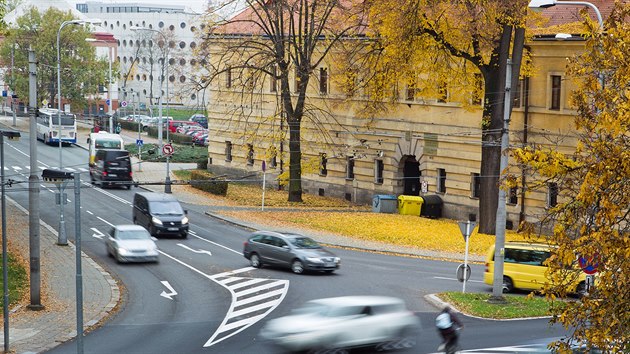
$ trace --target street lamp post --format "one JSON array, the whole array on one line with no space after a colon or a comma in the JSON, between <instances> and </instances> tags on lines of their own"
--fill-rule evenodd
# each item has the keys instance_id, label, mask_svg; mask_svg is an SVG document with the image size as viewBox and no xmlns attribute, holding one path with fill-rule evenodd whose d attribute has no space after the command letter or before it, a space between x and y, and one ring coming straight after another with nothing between
<instances>
[{"instance_id":1,"label":"street lamp post","mask_svg":"<svg viewBox=\"0 0 630 354\"><path fill-rule=\"evenodd\" d=\"M9 301L8 278L8 264L6 226L6 208L5 185L4 152L4 138L5 136L11 140L17 140L21 136L19 132L15 131L0 130L0 167L1 201L2 235L2 257L3 279L3 291L4 341L4 352L9 354Z\"/></svg>"},{"instance_id":2,"label":"street lamp post","mask_svg":"<svg viewBox=\"0 0 630 354\"><path fill-rule=\"evenodd\" d=\"M163 100L163 96L160 92L159 105L158 137L159 145L159 153L162 154L163 126L164 125L162 105ZM168 93L169 95L168 86L168 70L169 52L167 47L164 51L164 56L162 74L163 72L162 80L160 83L160 88L161 90L163 80L166 80L166 89L165 93L167 100L167 111L168 109ZM166 162L165 193L171 193L171 184L169 162L170 164L170 155L166 154ZM157 33L164 39L164 45L168 47L168 41L165 35L161 32L155 29L138 26L130 26L129 29L133 31L149 31ZM167 118L167 128L166 132L167 136L167 142L169 142L168 116Z\"/></svg>"},{"instance_id":3,"label":"street lamp post","mask_svg":"<svg viewBox=\"0 0 630 354\"><path fill-rule=\"evenodd\" d=\"M62 107L61 84L61 61L60 38L61 32L64 27L68 25L81 25L87 23L96 25L100 25L101 20L89 19L87 20L70 20L62 22L57 32L57 92L58 114L58 120L57 122L59 127L58 131L59 149L59 170L63 169L62 165L62 136L61 117ZM67 245L67 239L64 216L64 203L66 199L64 197L63 188L60 187L60 216L58 238L57 245Z\"/></svg>"},{"instance_id":4,"label":"street lamp post","mask_svg":"<svg viewBox=\"0 0 630 354\"><path fill-rule=\"evenodd\" d=\"M112 85L112 71L113 51L109 41L92 38L86 38L85 41L90 42L102 42L108 44L108 62L109 66L108 71L108 91L107 98L109 121L109 133L111 134L114 132L113 127L113 114Z\"/></svg>"},{"instance_id":5,"label":"street lamp post","mask_svg":"<svg viewBox=\"0 0 630 354\"><path fill-rule=\"evenodd\" d=\"M46 169L42 171L42 179L46 182L56 184L65 184L70 180L74 180L75 210L75 252L76 268L75 277L76 283L75 287L76 297L76 322L77 344L77 354L83 354L83 291L81 253L81 233L80 210L80 172L71 173L58 170Z\"/></svg>"}]
</instances>

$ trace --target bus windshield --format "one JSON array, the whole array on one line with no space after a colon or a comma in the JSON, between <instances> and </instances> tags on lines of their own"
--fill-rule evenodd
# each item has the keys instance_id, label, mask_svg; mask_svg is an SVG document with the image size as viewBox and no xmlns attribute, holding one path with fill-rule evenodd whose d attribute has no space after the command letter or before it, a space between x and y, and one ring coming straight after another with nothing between
<instances>
[{"instance_id":1,"label":"bus windshield","mask_svg":"<svg viewBox=\"0 0 630 354\"><path fill-rule=\"evenodd\" d=\"M94 144L96 149L120 149L122 148L120 140L97 139L96 139Z\"/></svg>"},{"instance_id":2,"label":"bus windshield","mask_svg":"<svg viewBox=\"0 0 630 354\"><path fill-rule=\"evenodd\" d=\"M75 118L72 116L66 115L62 115L61 118L61 125L69 126L73 126L75 123ZM54 125L58 125L59 120L57 115L53 115L51 116L52 120L52 124Z\"/></svg>"}]
</instances>

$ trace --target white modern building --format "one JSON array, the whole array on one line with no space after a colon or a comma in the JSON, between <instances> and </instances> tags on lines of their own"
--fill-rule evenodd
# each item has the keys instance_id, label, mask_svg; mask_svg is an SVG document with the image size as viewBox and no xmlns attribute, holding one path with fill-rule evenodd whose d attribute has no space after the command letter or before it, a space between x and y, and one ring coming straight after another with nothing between
<instances>
[{"instance_id":1,"label":"white modern building","mask_svg":"<svg viewBox=\"0 0 630 354\"><path fill-rule=\"evenodd\" d=\"M205 28L202 14L195 13L183 6L139 3L115 3L100 1L88 1L76 5L76 9L88 17L101 19L103 29L112 34L117 42L116 67L119 73L118 80L119 97L129 105L139 103L140 108L147 105L157 105L159 98L163 97L163 103L172 106L204 107L207 100L195 84L201 79L200 71L206 61L194 59L193 51L200 43L200 35ZM167 66L162 66L163 61L168 57Z\"/></svg>"}]
</instances>

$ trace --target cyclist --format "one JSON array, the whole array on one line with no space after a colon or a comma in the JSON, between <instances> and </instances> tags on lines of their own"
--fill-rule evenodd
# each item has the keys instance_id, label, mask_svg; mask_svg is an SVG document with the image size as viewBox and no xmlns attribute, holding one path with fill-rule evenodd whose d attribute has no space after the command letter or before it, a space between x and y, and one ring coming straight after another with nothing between
<instances>
[{"instance_id":1,"label":"cyclist","mask_svg":"<svg viewBox=\"0 0 630 354\"><path fill-rule=\"evenodd\" d=\"M451 309L447 304L438 315L436 318L436 326L443 340L443 341L438 350L443 351L448 354L451 354L456 352L458 345L458 332L463 326L462 322L458 318L456 314Z\"/></svg>"}]
</instances>

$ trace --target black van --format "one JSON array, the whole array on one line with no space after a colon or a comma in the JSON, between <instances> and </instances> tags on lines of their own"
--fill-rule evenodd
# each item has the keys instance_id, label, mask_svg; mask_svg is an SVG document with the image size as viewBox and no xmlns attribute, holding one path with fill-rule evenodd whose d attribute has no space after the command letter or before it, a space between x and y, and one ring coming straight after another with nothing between
<instances>
[{"instance_id":1,"label":"black van","mask_svg":"<svg viewBox=\"0 0 630 354\"><path fill-rule=\"evenodd\" d=\"M94 166L90 168L90 175L92 183L100 185L102 187L105 185L120 185L129 189L133 183L132 174L132 167L129 152L125 150L97 150L95 155Z\"/></svg>"},{"instance_id":2,"label":"black van","mask_svg":"<svg viewBox=\"0 0 630 354\"><path fill-rule=\"evenodd\" d=\"M150 234L155 236L164 235L172 235L179 236L183 238L187 238L189 227L189 221L187 215L187 211L183 209L177 199L170 194L146 192L142 192L134 194L133 207L133 222L146 228Z\"/></svg>"}]
</instances>

